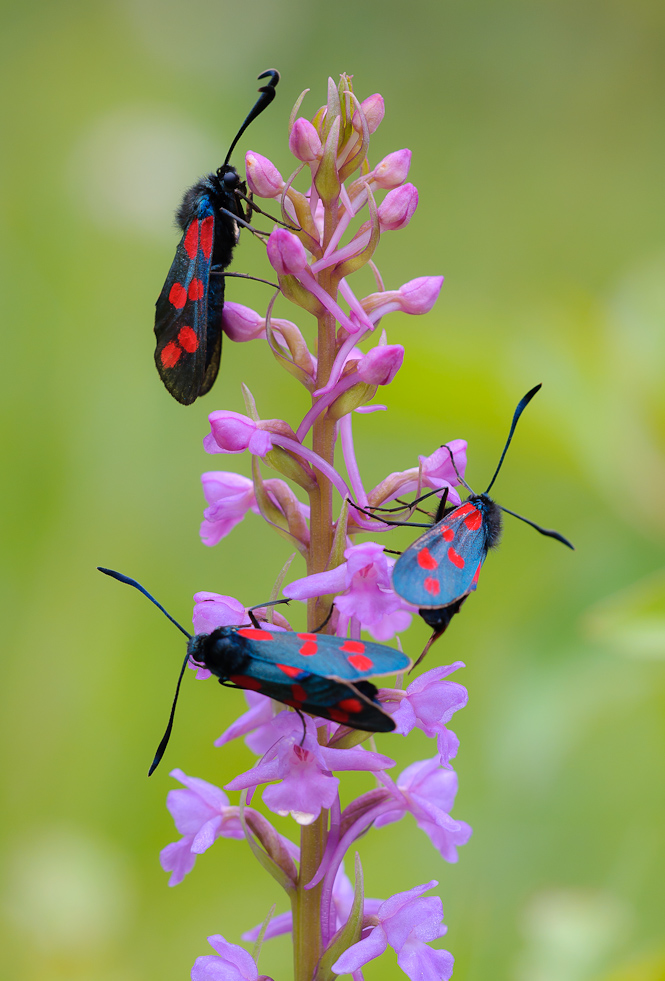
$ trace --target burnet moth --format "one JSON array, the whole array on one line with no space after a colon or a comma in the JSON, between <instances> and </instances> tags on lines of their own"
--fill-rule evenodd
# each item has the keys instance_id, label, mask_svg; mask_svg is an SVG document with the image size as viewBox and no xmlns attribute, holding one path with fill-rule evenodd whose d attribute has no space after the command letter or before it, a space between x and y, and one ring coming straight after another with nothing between
<instances>
[{"instance_id":1,"label":"burnet moth","mask_svg":"<svg viewBox=\"0 0 665 981\"><path fill-rule=\"evenodd\" d=\"M428 525L378 519L389 524L428 528L426 532L401 554L393 568L392 585L398 595L419 608L419 614L434 631L414 667L420 663L434 641L444 633L453 617L477 586L481 568L489 550L499 545L502 529L502 512L508 513L530 525L542 534L555 539L572 549L573 545L558 532L544 528L495 502L489 494L501 468L518 421L525 408L541 387L540 383L525 395L516 408L507 440L496 469L486 491L477 495L458 472L452 451L448 448L453 466L460 481L470 493L466 501L454 508L446 508L447 489L442 496L433 523ZM432 491L412 503L416 504L437 491Z\"/></svg>"},{"instance_id":2,"label":"burnet moth","mask_svg":"<svg viewBox=\"0 0 665 981\"><path fill-rule=\"evenodd\" d=\"M395 722L377 701L377 688L366 678L395 674L411 667L411 660L401 652L380 644L347 639L323 634L271 631L270 624L261 625L250 610L248 625L220 627L208 634L190 635L147 590L134 580L110 569L98 567L100 572L136 588L155 604L188 639L187 650L179 676L168 724L149 771L150 776L162 758L170 737L181 681L188 661L205 668L218 677L219 684L258 692L295 709L355 729L371 732L389 732L395 730ZM280 600L262 604L261 607L289 601Z\"/></svg>"},{"instance_id":3,"label":"burnet moth","mask_svg":"<svg viewBox=\"0 0 665 981\"><path fill-rule=\"evenodd\" d=\"M220 363L222 342L222 312L224 301L224 271L230 265L239 236L239 225L247 225L252 211L260 211L246 195L246 186L229 160L238 141L251 122L272 102L280 76L276 69L262 72L258 79L269 78L269 82L259 89L260 96L235 136L221 167L197 181L186 193L176 215L176 221L183 234L163 288L156 303L155 328L156 339L155 364L165 387L178 402L187 405L208 392L216 379Z\"/></svg>"}]
</instances>

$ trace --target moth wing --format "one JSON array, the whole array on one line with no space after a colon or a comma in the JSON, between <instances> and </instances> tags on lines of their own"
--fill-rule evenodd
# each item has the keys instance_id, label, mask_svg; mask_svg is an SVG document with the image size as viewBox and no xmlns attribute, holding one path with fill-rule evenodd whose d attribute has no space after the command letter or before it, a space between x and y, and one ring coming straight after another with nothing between
<instances>
[{"instance_id":1,"label":"moth wing","mask_svg":"<svg viewBox=\"0 0 665 981\"><path fill-rule=\"evenodd\" d=\"M252 659L242 676L234 675L229 679L240 687L249 688L299 710L355 728L378 732L393 731L395 726L391 718L366 691L346 683L284 664L278 664L258 657ZM372 685L371 692L375 691Z\"/></svg>"},{"instance_id":2,"label":"moth wing","mask_svg":"<svg viewBox=\"0 0 665 981\"><path fill-rule=\"evenodd\" d=\"M252 657L333 679L352 681L370 677L395 674L411 667L411 661L404 653L381 644L353 640L315 633L275 632L250 628L239 628L237 634L244 638Z\"/></svg>"},{"instance_id":3,"label":"moth wing","mask_svg":"<svg viewBox=\"0 0 665 981\"><path fill-rule=\"evenodd\" d=\"M401 555L394 566L392 582L394 590L404 599L421 608L434 608L443 607L456 602L475 589L478 573L487 553L487 539L484 515L480 509L467 502L447 515L419 538Z\"/></svg>"},{"instance_id":4,"label":"moth wing","mask_svg":"<svg viewBox=\"0 0 665 981\"><path fill-rule=\"evenodd\" d=\"M211 205L203 205L201 216L189 224L179 244L163 288L157 301L154 331L157 339L155 362L162 381L172 396L182 404L191 404L212 385L218 369L221 350L221 306L219 307L218 342L216 351L214 341L209 352L208 311L211 261L215 219ZM215 300L220 289L223 306L223 277L215 277Z\"/></svg>"}]
</instances>

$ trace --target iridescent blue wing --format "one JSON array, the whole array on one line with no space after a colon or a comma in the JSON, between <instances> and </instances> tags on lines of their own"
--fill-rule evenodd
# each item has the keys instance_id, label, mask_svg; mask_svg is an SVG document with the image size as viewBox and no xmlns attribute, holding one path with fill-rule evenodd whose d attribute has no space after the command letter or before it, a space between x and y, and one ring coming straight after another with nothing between
<instances>
[{"instance_id":1,"label":"iridescent blue wing","mask_svg":"<svg viewBox=\"0 0 665 981\"><path fill-rule=\"evenodd\" d=\"M363 680L346 684L284 663L278 664L260 657L250 657L243 674L230 675L228 681L241 688L253 690L304 712L358 729L377 732L394 731L395 725L391 718L374 699L376 692L374 686Z\"/></svg>"},{"instance_id":2,"label":"iridescent blue wing","mask_svg":"<svg viewBox=\"0 0 665 981\"><path fill-rule=\"evenodd\" d=\"M381 644L353 640L315 633L282 632L243 627L233 631L237 636L244 639L243 649L252 657L283 666L291 671L296 669L334 680L354 681L370 677L395 674L409 668L412 662L404 653Z\"/></svg>"},{"instance_id":3,"label":"iridescent blue wing","mask_svg":"<svg viewBox=\"0 0 665 981\"><path fill-rule=\"evenodd\" d=\"M405 550L394 566L392 584L396 594L419 608L434 608L443 607L456 602L476 588L479 572L488 550L486 519L482 502L466 502L449 513Z\"/></svg>"},{"instance_id":4,"label":"iridescent blue wing","mask_svg":"<svg viewBox=\"0 0 665 981\"><path fill-rule=\"evenodd\" d=\"M212 203L206 197L201 203L198 217L190 222L177 249L171 268L156 304L155 333L157 339L155 362L162 381L170 393L182 404L191 404L195 399L209 390L217 374L221 352L221 313L224 295L223 277L214 277L211 284L210 275L215 228L215 220Z\"/></svg>"}]
</instances>

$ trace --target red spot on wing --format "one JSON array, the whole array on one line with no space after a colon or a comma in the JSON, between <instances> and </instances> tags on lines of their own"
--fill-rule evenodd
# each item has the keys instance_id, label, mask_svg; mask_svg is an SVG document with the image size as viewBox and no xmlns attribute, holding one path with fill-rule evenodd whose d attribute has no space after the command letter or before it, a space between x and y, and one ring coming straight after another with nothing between
<instances>
[{"instance_id":1,"label":"red spot on wing","mask_svg":"<svg viewBox=\"0 0 665 981\"><path fill-rule=\"evenodd\" d=\"M422 568L428 570L432 570L437 568L438 564L437 560L432 556L427 547L423 547L418 553L417 557L418 565Z\"/></svg>"},{"instance_id":2,"label":"red spot on wing","mask_svg":"<svg viewBox=\"0 0 665 981\"><path fill-rule=\"evenodd\" d=\"M161 363L164 368L171 368L176 365L182 353L182 349L174 341L170 341L162 350L160 356Z\"/></svg>"},{"instance_id":3,"label":"red spot on wing","mask_svg":"<svg viewBox=\"0 0 665 981\"><path fill-rule=\"evenodd\" d=\"M197 219L196 221L191 222L186 231L183 244L187 255L192 259L196 258L198 249L199 231L199 223Z\"/></svg>"},{"instance_id":4,"label":"red spot on wing","mask_svg":"<svg viewBox=\"0 0 665 981\"><path fill-rule=\"evenodd\" d=\"M193 278L189 286L187 293L187 297L192 301L196 301L202 298L204 294L203 282L197 278Z\"/></svg>"},{"instance_id":5,"label":"red spot on wing","mask_svg":"<svg viewBox=\"0 0 665 981\"><path fill-rule=\"evenodd\" d=\"M183 326L180 330L178 336L178 340L180 344L186 352L191 353L195 352L198 347L198 338L194 330L189 326Z\"/></svg>"},{"instance_id":6,"label":"red spot on wing","mask_svg":"<svg viewBox=\"0 0 665 981\"><path fill-rule=\"evenodd\" d=\"M345 653L354 654L362 654L365 650L365 645L363 642L351 640L346 640L344 644L340 646L339 650Z\"/></svg>"},{"instance_id":7,"label":"red spot on wing","mask_svg":"<svg viewBox=\"0 0 665 981\"><path fill-rule=\"evenodd\" d=\"M316 655L318 649L318 645L316 641L308 640L303 643L303 645L299 648L299 652L302 656L307 657Z\"/></svg>"},{"instance_id":8,"label":"red spot on wing","mask_svg":"<svg viewBox=\"0 0 665 981\"><path fill-rule=\"evenodd\" d=\"M176 309L182 309L185 305L187 298L187 291L182 284L176 282L173 285L169 293L169 300Z\"/></svg>"},{"instance_id":9,"label":"red spot on wing","mask_svg":"<svg viewBox=\"0 0 665 981\"><path fill-rule=\"evenodd\" d=\"M358 698L346 698L337 703L338 708L351 713L356 714L362 711L363 704Z\"/></svg>"},{"instance_id":10,"label":"red spot on wing","mask_svg":"<svg viewBox=\"0 0 665 981\"><path fill-rule=\"evenodd\" d=\"M213 216L208 216L201 222L201 237L200 242L202 250L206 259L210 258L212 250L214 225L214 220Z\"/></svg>"},{"instance_id":11,"label":"red spot on wing","mask_svg":"<svg viewBox=\"0 0 665 981\"><path fill-rule=\"evenodd\" d=\"M241 636L247 639L254 640L259 640L263 641L268 640L274 640L273 636L269 631L253 628L241 628L236 632Z\"/></svg>"},{"instance_id":12,"label":"red spot on wing","mask_svg":"<svg viewBox=\"0 0 665 981\"><path fill-rule=\"evenodd\" d=\"M291 690L293 698L298 702L302 703L307 701L308 695L305 689L300 685L291 685Z\"/></svg>"},{"instance_id":13,"label":"red spot on wing","mask_svg":"<svg viewBox=\"0 0 665 981\"><path fill-rule=\"evenodd\" d=\"M465 562L464 558L451 547L449 547L447 554L448 558L456 567L460 569L464 568Z\"/></svg>"},{"instance_id":14,"label":"red spot on wing","mask_svg":"<svg viewBox=\"0 0 665 981\"><path fill-rule=\"evenodd\" d=\"M469 530L476 531L482 526L482 515L481 510L475 509L464 519L464 523Z\"/></svg>"},{"instance_id":15,"label":"red spot on wing","mask_svg":"<svg viewBox=\"0 0 665 981\"><path fill-rule=\"evenodd\" d=\"M472 511L476 510L473 504L467 502L456 509L454 513L454 517L461 517L468 514Z\"/></svg>"},{"instance_id":16,"label":"red spot on wing","mask_svg":"<svg viewBox=\"0 0 665 981\"><path fill-rule=\"evenodd\" d=\"M347 712L333 708L329 708L327 711L328 716L334 721L341 723L345 723L349 721L349 716L348 712Z\"/></svg>"},{"instance_id":17,"label":"red spot on wing","mask_svg":"<svg viewBox=\"0 0 665 981\"><path fill-rule=\"evenodd\" d=\"M301 668L294 667L289 665L277 664L281 671L288 676L294 678L302 674Z\"/></svg>"},{"instance_id":18,"label":"red spot on wing","mask_svg":"<svg viewBox=\"0 0 665 981\"><path fill-rule=\"evenodd\" d=\"M361 654L354 654L348 657L348 661L356 670L365 672L373 668L374 664L371 658Z\"/></svg>"},{"instance_id":19,"label":"red spot on wing","mask_svg":"<svg viewBox=\"0 0 665 981\"><path fill-rule=\"evenodd\" d=\"M232 675L228 677L232 683L244 689L260 691L262 687L262 682L254 678L243 675Z\"/></svg>"},{"instance_id":20,"label":"red spot on wing","mask_svg":"<svg viewBox=\"0 0 665 981\"><path fill-rule=\"evenodd\" d=\"M426 577L423 584L426 591L432 595L437 595L440 591L440 583L438 579L431 577Z\"/></svg>"},{"instance_id":21,"label":"red spot on wing","mask_svg":"<svg viewBox=\"0 0 665 981\"><path fill-rule=\"evenodd\" d=\"M443 538L446 542L451 542L454 538L454 533L453 529L446 525L443 525L440 530Z\"/></svg>"},{"instance_id":22,"label":"red spot on wing","mask_svg":"<svg viewBox=\"0 0 665 981\"><path fill-rule=\"evenodd\" d=\"M480 563L477 569L472 582L472 586L475 586L478 582L481 569L482 563Z\"/></svg>"}]
</instances>

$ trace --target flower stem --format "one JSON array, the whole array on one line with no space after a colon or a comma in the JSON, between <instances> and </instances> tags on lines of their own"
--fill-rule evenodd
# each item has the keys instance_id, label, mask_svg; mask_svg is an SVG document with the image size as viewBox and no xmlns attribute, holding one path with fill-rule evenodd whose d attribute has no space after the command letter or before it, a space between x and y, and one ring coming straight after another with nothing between
<instances>
[{"instance_id":1,"label":"flower stem","mask_svg":"<svg viewBox=\"0 0 665 981\"><path fill-rule=\"evenodd\" d=\"M320 901L323 882L309 890L305 890L305 886L314 876L324 855L328 812L323 809L318 817L311 825L303 826L301 833L301 854L299 878L294 903L293 931L294 947L294 981L311 981L322 952L321 943Z\"/></svg>"}]
</instances>

